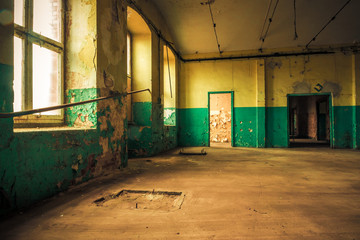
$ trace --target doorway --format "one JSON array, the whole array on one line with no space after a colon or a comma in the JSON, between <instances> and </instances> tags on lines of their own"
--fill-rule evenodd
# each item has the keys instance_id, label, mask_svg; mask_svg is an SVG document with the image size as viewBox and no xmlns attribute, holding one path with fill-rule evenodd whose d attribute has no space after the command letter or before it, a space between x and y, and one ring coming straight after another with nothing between
<instances>
[{"instance_id":1,"label":"doorway","mask_svg":"<svg viewBox=\"0 0 360 240\"><path fill-rule=\"evenodd\" d=\"M233 122L232 118L233 114L233 92L210 92L209 95L209 147L223 147L227 148L232 146L233 139L232 135L233 129Z\"/></svg>"},{"instance_id":2,"label":"doorway","mask_svg":"<svg viewBox=\"0 0 360 240\"><path fill-rule=\"evenodd\" d=\"M316 95L312 95L288 95L288 102L289 142L289 147L330 147L331 133L331 111L330 107L331 99L329 94Z\"/></svg>"}]
</instances>

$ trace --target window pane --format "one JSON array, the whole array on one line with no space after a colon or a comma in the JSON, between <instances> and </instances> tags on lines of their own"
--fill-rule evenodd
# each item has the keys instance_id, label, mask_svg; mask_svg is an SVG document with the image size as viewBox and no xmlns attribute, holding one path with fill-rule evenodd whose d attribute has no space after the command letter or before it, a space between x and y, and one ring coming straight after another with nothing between
<instances>
[{"instance_id":1,"label":"window pane","mask_svg":"<svg viewBox=\"0 0 360 240\"><path fill-rule=\"evenodd\" d=\"M14 111L21 111L22 109L22 89L23 69L23 40L17 37L14 37L14 87L13 85L14 93L14 103L13 108L14 106Z\"/></svg>"},{"instance_id":2,"label":"window pane","mask_svg":"<svg viewBox=\"0 0 360 240\"><path fill-rule=\"evenodd\" d=\"M24 26L24 0L14 0L14 22L19 25Z\"/></svg>"},{"instance_id":3,"label":"window pane","mask_svg":"<svg viewBox=\"0 0 360 240\"><path fill-rule=\"evenodd\" d=\"M127 75L130 76L131 76L131 38L129 34L127 34Z\"/></svg>"},{"instance_id":4,"label":"window pane","mask_svg":"<svg viewBox=\"0 0 360 240\"><path fill-rule=\"evenodd\" d=\"M40 108L52 106L60 104L59 83L59 62L60 54L39 46L34 44L33 47L33 108ZM42 115L60 115L61 111L58 110L42 113Z\"/></svg>"},{"instance_id":5,"label":"window pane","mask_svg":"<svg viewBox=\"0 0 360 240\"><path fill-rule=\"evenodd\" d=\"M34 32L35 32L52 39L60 42L61 33L61 0L35 0L33 4L34 4L34 10L33 17L34 21L33 24L33 28Z\"/></svg>"}]
</instances>

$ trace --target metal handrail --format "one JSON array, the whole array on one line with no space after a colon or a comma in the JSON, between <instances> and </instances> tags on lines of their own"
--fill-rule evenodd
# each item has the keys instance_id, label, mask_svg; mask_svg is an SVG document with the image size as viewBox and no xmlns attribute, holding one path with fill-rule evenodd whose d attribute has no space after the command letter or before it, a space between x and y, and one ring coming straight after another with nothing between
<instances>
[{"instance_id":1,"label":"metal handrail","mask_svg":"<svg viewBox=\"0 0 360 240\"><path fill-rule=\"evenodd\" d=\"M143 89L141 90L133 91L125 93L114 92L113 95L104 97L99 97L99 98L82 101L80 102L63 104L49 107L36 109L22 111L16 112L4 113L0 113L0 118L8 118L21 116L28 115L36 113L44 112L54 110L70 107L85 104L104 100L118 97L141 92L148 91L149 91L151 94L150 89Z\"/></svg>"}]
</instances>

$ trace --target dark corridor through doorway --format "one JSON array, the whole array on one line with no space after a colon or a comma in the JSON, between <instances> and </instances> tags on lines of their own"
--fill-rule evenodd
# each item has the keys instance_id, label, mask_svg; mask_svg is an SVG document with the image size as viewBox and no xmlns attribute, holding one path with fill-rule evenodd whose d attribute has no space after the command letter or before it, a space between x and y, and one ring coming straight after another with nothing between
<instances>
[{"instance_id":1,"label":"dark corridor through doorway","mask_svg":"<svg viewBox=\"0 0 360 240\"><path fill-rule=\"evenodd\" d=\"M289 147L330 147L330 122L329 99L329 95L307 95L305 96L288 96L289 126Z\"/></svg>"}]
</instances>

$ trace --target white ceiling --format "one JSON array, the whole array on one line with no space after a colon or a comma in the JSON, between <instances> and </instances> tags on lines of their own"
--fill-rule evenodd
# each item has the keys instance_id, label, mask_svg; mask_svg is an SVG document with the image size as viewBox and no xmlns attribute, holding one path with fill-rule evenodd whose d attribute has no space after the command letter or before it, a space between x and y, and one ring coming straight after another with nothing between
<instances>
[{"instance_id":1,"label":"white ceiling","mask_svg":"<svg viewBox=\"0 0 360 240\"><path fill-rule=\"evenodd\" d=\"M280 0L266 39L263 45L263 49L305 46L321 29L340 8L344 5L347 0L296 0L297 12L297 27L298 39L294 41L294 0ZM260 36L267 10L271 0L216 0L211 6L213 13L217 32L222 52L259 49L261 45ZM209 53L218 51L208 6L199 4L208 0L151 0L159 9L172 33L177 48L181 54ZM318 37L310 46L334 44L346 44L360 42L360 0L352 0L337 17ZM277 0L272 0L274 6Z\"/></svg>"}]
</instances>

